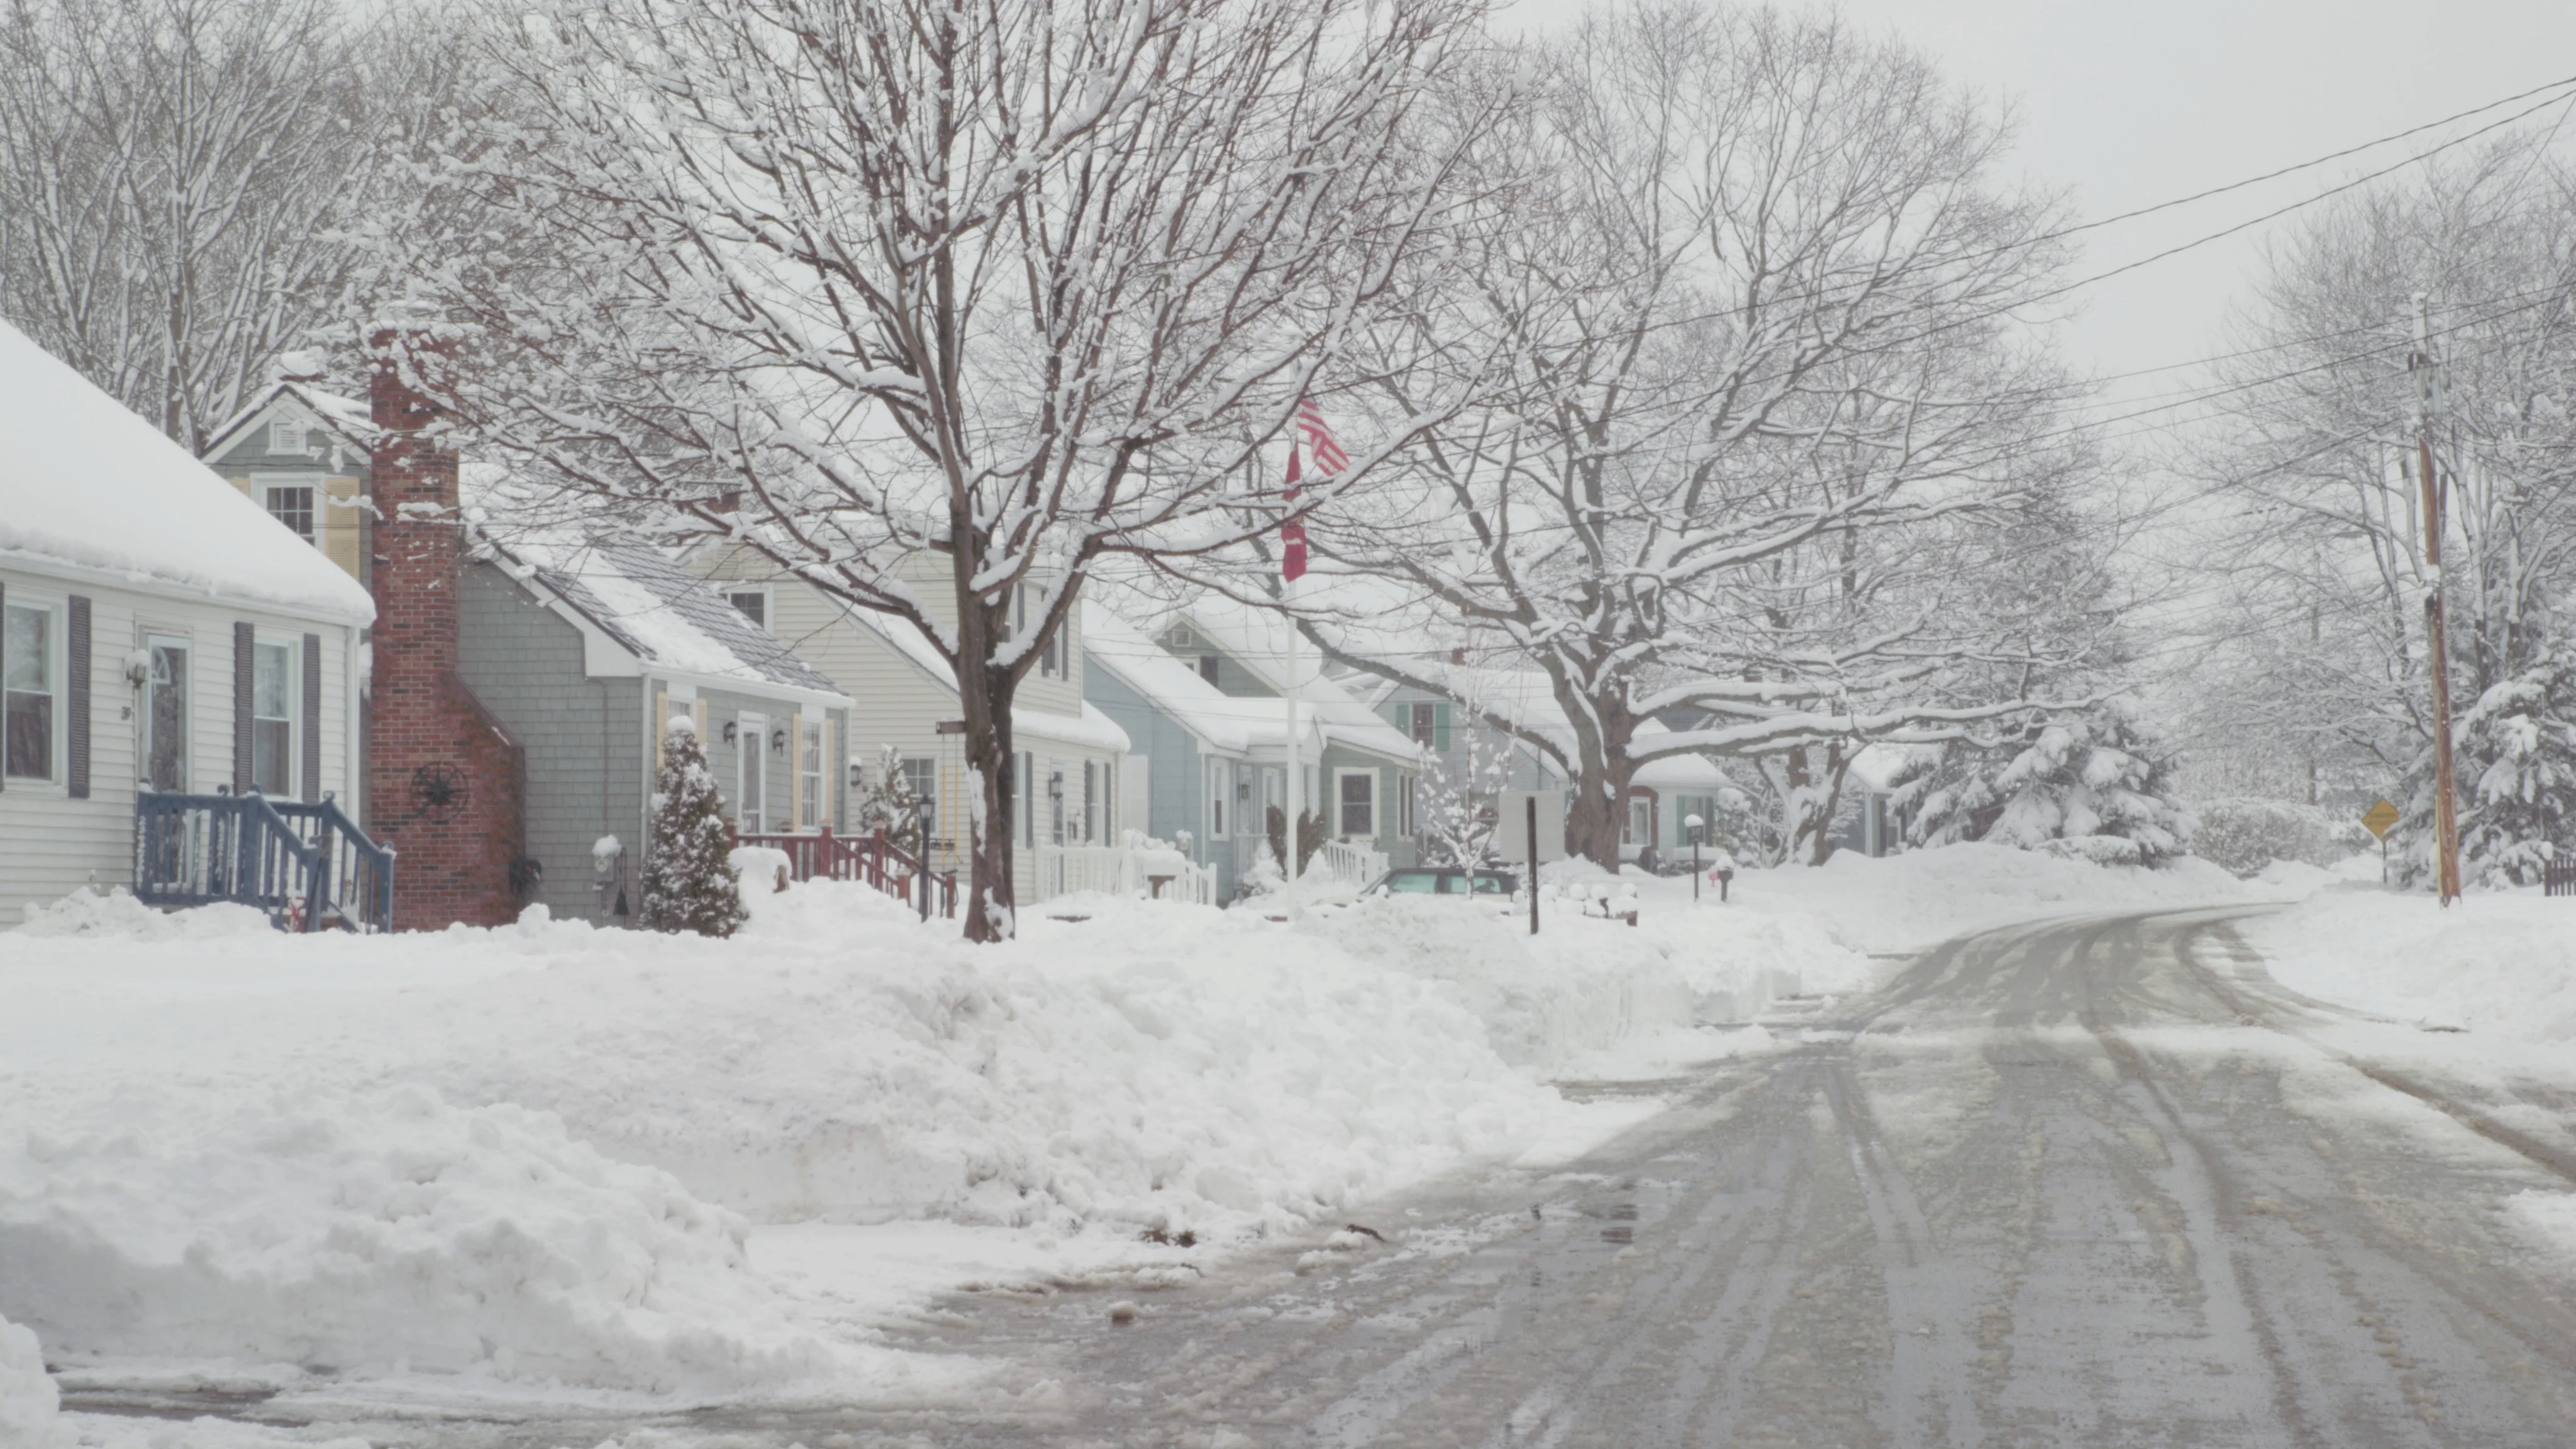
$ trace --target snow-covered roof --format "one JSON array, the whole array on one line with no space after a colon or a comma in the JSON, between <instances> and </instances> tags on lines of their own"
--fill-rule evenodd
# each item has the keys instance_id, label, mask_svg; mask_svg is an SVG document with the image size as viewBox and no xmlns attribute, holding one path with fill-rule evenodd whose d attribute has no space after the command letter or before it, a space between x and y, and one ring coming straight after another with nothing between
<instances>
[{"instance_id":1,"label":"snow-covered roof","mask_svg":"<svg viewBox=\"0 0 2576 1449\"><path fill-rule=\"evenodd\" d=\"M1086 701L1077 717L1015 705L1011 714L1014 738L1023 735L1122 756L1132 747L1128 735L1113 719ZM955 675L946 662L912 625L877 611L848 606L841 611L853 624L870 632L923 673L932 683L955 696Z\"/></svg>"},{"instance_id":2,"label":"snow-covered roof","mask_svg":"<svg viewBox=\"0 0 2576 1449\"><path fill-rule=\"evenodd\" d=\"M0 509L0 560L51 573L64 573L166 594L233 601L334 622L365 623L375 617L372 599L355 580L189 453L5 322L0 322Z\"/></svg>"},{"instance_id":3,"label":"snow-covered roof","mask_svg":"<svg viewBox=\"0 0 2576 1449\"><path fill-rule=\"evenodd\" d=\"M1272 689L1284 689L1290 628L1279 616L1225 599L1205 598L1184 610L1185 620ZM1403 760L1419 759L1421 746L1362 701L1342 682L1318 673L1321 663L1313 649L1301 650L1306 676L1299 694L1307 708L1313 710L1334 742Z\"/></svg>"},{"instance_id":4,"label":"snow-covered roof","mask_svg":"<svg viewBox=\"0 0 2576 1449\"><path fill-rule=\"evenodd\" d=\"M1407 670L1441 683L1458 697L1470 702L1478 714L1496 716L1520 728L1541 735L1571 754L1575 745L1574 732L1544 670L1456 664L1433 660L1407 662ZM1717 763L1697 753L1663 757L1638 766L1630 783L1660 791L1716 789L1731 783ZM1650 746L1654 736L1671 732L1656 719L1641 720L1635 733L1638 744ZM1373 703L1382 701L1398 687L1380 680L1367 688L1365 697Z\"/></svg>"},{"instance_id":5,"label":"snow-covered roof","mask_svg":"<svg viewBox=\"0 0 2576 1449\"><path fill-rule=\"evenodd\" d=\"M1082 602L1085 667L1103 669L1221 753L1247 754L1257 748L1278 752L1287 729L1281 700L1229 697L1112 610L1086 601ZM1300 756L1320 745L1321 722L1310 713Z\"/></svg>"},{"instance_id":6,"label":"snow-covered roof","mask_svg":"<svg viewBox=\"0 0 2576 1449\"><path fill-rule=\"evenodd\" d=\"M549 590L641 661L696 678L838 695L838 686L775 637L647 543L613 539L514 538L505 543L485 537L482 541L515 573Z\"/></svg>"},{"instance_id":7,"label":"snow-covered roof","mask_svg":"<svg viewBox=\"0 0 2576 1449\"><path fill-rule=\"evenodd\" d=\"M372 449L378 432L367 402L336 394L297 379L281 378L274 381L215 430L201 455L211 460L229 449L235 440L282 399L301 405L318 423L334 432L353 448L363 453Z\"/></svg>"}]
</instances>

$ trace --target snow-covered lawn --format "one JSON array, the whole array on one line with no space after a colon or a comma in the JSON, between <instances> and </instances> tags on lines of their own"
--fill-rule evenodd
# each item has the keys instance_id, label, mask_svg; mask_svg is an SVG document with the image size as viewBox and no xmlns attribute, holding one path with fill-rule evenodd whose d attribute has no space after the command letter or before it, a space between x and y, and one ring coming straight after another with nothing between
<instances>
[{"instance_id":1,"label":"snow-covered lawn","mask_svg":"<svg viewBox=\"0 0 2576 1449\"><path fill-rule=\"evenodd\" d=\"M756 899L753 925L727 943L617 933L557 922L390 938L282 937L230 907L165 917L117 900L63 909L0 943L0 1312L24 1328L0 1329L0 1443L36 1442L38 1419L109 1445L128 1429L90 1416L54 1416L26 1329L56 1366L94 1380L203 1378L291 1386L362 1379L415 1395L690 1400L858 1395L929 1402L974 1389L977 1366L888 1347L885 1326L935 1294L962 1286L1074 1281L1152 1288L1232 1241L1335 1229L1369 1199L1460 1165L1562 1160L1653 1110L1652 1099L1576 1103L1551 1081L1658 1074L1771 1044L1752 1019L1786 996L1857 992L1936 940L1999 921L2074 911L2286 898L2329 883L2316 871L2243 884L2196 862L2144 873L1977 845L1738 876L1727 906L1677 880L1638 880L1640 926L1575 918L1555 902L1537 939L1516 912L1430 899L1377 901L1284 925L1261 914L1082 897L1028 912L1020 942L975 950L866 889L818 884ZM2446 918L2415 898L2342 885L2250 928L2298 990L2409 1020L2429 1016L2564 1054L2576 1023L2576 902L2480 896Z\"/></svg>"}]
</instances>

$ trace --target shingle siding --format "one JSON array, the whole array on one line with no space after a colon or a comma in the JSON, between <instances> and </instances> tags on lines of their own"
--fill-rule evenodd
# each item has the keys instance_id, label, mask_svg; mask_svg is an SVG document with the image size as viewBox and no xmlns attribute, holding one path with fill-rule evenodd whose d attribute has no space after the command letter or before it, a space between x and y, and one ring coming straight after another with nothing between
<instances>
[{"instance_id":1,"label":"shingle siding","mask_svg":"<svg viewBox=\"0 0 2576 1449\"><path fill-rule=\"evenodd\" d=\"M650 762L644 753L642 680L631 678L591 679L584 672L583 638L579 630L489 564L465 568L458 601L462 641L459 674L526 752L524 848L545 871L536 897L556 915L613 925L614 883L604 892L592 865L592 846L603 835L616 835L627 848L629 885L639 876L645 840L645 783Z\"/></svg>"}]
</instances>

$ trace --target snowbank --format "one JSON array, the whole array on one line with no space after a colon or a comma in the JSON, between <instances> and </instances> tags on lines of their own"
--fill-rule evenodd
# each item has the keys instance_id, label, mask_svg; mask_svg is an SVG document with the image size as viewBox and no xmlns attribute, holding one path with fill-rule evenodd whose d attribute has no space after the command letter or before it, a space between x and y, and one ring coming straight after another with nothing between
<instances>
[{"instance_id":1,"label":"snowbank","mask_svg":"<svg viewBox=\"0 0 2576 1449\"><path fill-rule=\"evenodd\" d=\"M69 1437L58 1433L59 1391L46 1370L37 1336L29 1329L0 1316L0 1444L15 1449L45 1449Z\"/></svg>"},{"instance_id":2,"label":"snowbank","mask_svg":"<svg viewBox=\"0 0 2576 1449\"><path fill-rule=\"evenodd\" d=\"M2243 882L2218 867L2193 857L2179 857L2154 867L2106 865L1985 843L1962 843L1873 858L1844 851L1821 867L1786 867L1740 874L1732 891L1748 911L1820 920L1834 940L1858 952L1888 954L1915 952L1961 934L2014 920L2070 911L2194 906L2279 897L2279 892Z\"/></svg>"},{"instance_id":3,"label":"snowbank","mask_svg":"<svg viewBox=\"0 0 2576 1449\"><path fill-rule=\"evenodd\" d=\"M60 1353L285 1362L316 1372L421 1370L660 1390L713 1389L802 1376L828 1367L825 1347L763 1309L744 1254L745 1222L694 1198L664 1173L609 1161L549 1117L506 1104L460 1110L413 1086L316 1102L219 1097L209 1112L186 1093L128 1093L0 1144L0 1299Z\"/></svg>"},{"instance_id":4,"label":"snowbank","mask_svg":"<svg viewBox=\"0 0 2576 1449\"><path fill-rule=\"evenodd\" d=\"M753 922L728 942L605 931L535 916L512 927L373 939L234 932L218 913L167 917L101 899L53 913L0 957L0 1303L64 1355L278 1361L359 1374L412 1371L610 1387L707 1392L850 1368L788 1315L742 1248L748 1222L938 1219L1134 1241L1150 1229L1222 1239L1335 1219L1354 1202L1458 1163L1595 1139L1643 1109L1571 1104L1543 1076L1571 1056L1689 1027L1692 999L1668 948L1608 923L1568 923L1532 947L1486 906L1386 902L1286 927L1247 912L1098 899L1079 923L1035 917L1017 944L974 949L866 887L818 884L751 894Z\"/></svg>"},{"instance_id":5,"label":"snowbank","mask_svg":"<svg viewBox=\"0 0 2576 1449\"><path fill-rule=\"evenodd\" d=\"M2545 898L2535 891L2473 892L2445 912L2430 894L2384 890L2372 881L2323 890L2281 913L2250 920L2238 928L2265 955L2273 977L2303 994L2411 1023L2461 1028L2533 1043L2576 1044L2576 901Z\"/></svg>"}]
</instances>

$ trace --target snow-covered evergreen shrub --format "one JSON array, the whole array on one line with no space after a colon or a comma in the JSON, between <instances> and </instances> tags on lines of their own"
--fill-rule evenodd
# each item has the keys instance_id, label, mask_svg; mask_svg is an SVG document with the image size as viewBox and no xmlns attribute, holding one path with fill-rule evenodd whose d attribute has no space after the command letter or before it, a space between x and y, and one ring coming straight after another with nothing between
<instances>
[{"instance_id":1,"label":"snow-covered evergreen shrub","mask_svg":"<svg viewBox=\"0 0 2576 1449\"><path fill-rule=\"evenodd\" d=\"M2541 648L2535 664L2493 685L2453 720L2463 879L2492 886L2538 884L2546 862L2576 847L2576 651L2562 632ZM2431 876L2432 763L2429 747L2410 778L2408 821L2410 878L2421 880Z\"/></svg>"},{"instance_id":2,"label":"snow-covered evergreen shrub","mask_svg":"<svg viewBox=\"0 0 2576 1449\"><path fill-rule=\"evenodd\" d=\"M653 837L644 872L641 922L646 928L669 933L689 932L716 937L731 936L747 919L730 861L731 841L716 787L691 718L677 715L667 725L663 763L657 778Z\"/></svg>"},{"instance_id":3,"label":"snow-covered evergreen shrub","mask_svg":"<svg viewBox=\"0 0 2576 1449\"><path fill-rule=\"evenodd\" d=\"M2109 706L2033 726L2021 739L1995 748L1954 742L1931 771L1898 787L1893 796L1913 845L1981 841L2066 854L2103 863L2151 864L2184 851L2192 833L2193 818L2173 796L2171 765L2123 707ZM2049 846L2083 839L2094 843Z\"/></svg>"},{"instance_id":4,"label":"snow-covered evergreen shrub","mask_svg":"<svg viewBox=\"0 0 2576 1449\"><path fill-rule=\"evenodd\" d=\"M2229 797L2198 803L2193 811L2198 826L2192 837L2192 853L2241 877L2252 877L2278 859L2328 867L2374 843L2358 821L2322 808L2301 803L2246 797Z\"/></svg>"},{"instance_id":5,"label":"snow-covered evergreen shrub","mask_svg":"<svg viewBox=\"0 0 2576 1449\"><path fill-rule=\"evenodd\" d=\"M882 829L908 849L915 840L917 826L927 803L915 789L910 776L903 770L900 751L893 744L882 747L877 764L864 772L862 785L855 806L855 823L862 832Z\"/></svg>"}]
</instances>

